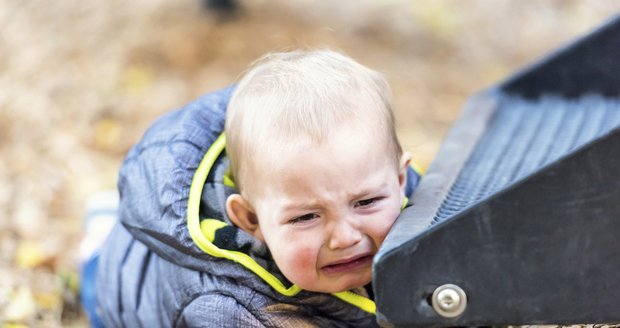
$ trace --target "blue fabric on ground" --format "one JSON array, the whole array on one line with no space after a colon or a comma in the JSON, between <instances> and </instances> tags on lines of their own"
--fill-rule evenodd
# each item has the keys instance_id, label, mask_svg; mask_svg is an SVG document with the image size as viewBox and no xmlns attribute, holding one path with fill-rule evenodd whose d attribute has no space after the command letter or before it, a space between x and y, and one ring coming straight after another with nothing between
<instances>
[{"instance_id":1,"label":"blue fabric on ground","mask_svg":"<svg viewBox=\"0 0 620 328\"><path fill-rule=\"evenodd\" d=\"M96 278L99 259L99 252L97 252L82 265L80 292L82 305L89 319L91 327L96 328L100 328L104 327L96 310L96 284L95 280Z\"/></svg>"}]
</instances>

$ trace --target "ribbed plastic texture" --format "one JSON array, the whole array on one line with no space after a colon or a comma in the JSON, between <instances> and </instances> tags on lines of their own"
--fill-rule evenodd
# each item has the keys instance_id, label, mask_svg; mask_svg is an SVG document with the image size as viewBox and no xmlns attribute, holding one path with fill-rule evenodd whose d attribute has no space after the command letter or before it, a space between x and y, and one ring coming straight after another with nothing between
<instances>
[{"instance_id":1,"label":"ribbed plastic texture","mask_svg":"<svg viewBox=\"0 0 620 328\"><path fill-rule=\"evenodd\" d=\"M535 101L512 96L504 96L489 125L470 156L433 219L433 224L451 217L495 192L535 172L539 169L591 141L620 126L620 99L590 95L575 99L567 99L556 97L544 97Z\"/></svg>"}]
</instances>

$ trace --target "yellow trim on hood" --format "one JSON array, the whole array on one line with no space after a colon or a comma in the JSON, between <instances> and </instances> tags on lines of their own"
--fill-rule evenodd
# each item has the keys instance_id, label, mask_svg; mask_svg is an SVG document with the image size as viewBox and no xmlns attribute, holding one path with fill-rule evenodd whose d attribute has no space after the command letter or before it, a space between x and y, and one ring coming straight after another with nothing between
<instances>
[{"instance_id":1,"label":"yellow trim on hood","mask_svg":"<svg viewBox=\"0 0 620 328\"><path fill-rule=\"evenodd\" d=\"M372 314L376 314L376 306L375 302L363 296L354 293L350 291L346 291L342 292L336 293L331 294L348 303L352 304L367 312Z\"/></svg>"},{"instance_id":2,"label":"yellow trim on hood","mask_svg":"<svg viewBox=\"0 0 620 328\"><path fill-rule=\"evenodd\" d=\"M411 160L410 165L415 172L419 175L422 176L425 174L426 170L426 169L422 167L417 163Z\"/></svg>"},{"instance_id":3,"label":"yellow trim on hood","mask_svg":"<svg viewBox=\"0 0 620 328\"><path fill-rule=\"evenodd\" d=\"M206 253L214 257L223 258L233 261L242 265L260 277L276 291L286 296L294 296L299 293L302 289L298 286L294 284L288 288L277 278L260 265L248 255L242 252L222 249L213 244L215 231L204 231L211 227L216 227L220 228L226 225L226 223L214 223L210 219L201 226L201 221L199 215L199 211L202 192L206 179L216 160L225 148L226 140L223 132L216 140L206 153L199 165L194 175L190 188L187 212L187 224L190 235L197 246ZM376 306L374 302L367 298L349 291L331 294L342 300L372 314L376 314Z\"/></svg>"},{"instance_id":4,"label":"yellow trim on hood","mask_svg":"<svg viewBox=\"0 0 620 328\"><path fill-rule=\"evenodd\" d=\"M225 147L225 137L222 133L216 140L207 152L196 171L190 189L187 212L187 222L189 233L193 240L199 248L208 254L220 258L224 258L238 263L242 265L259 276L273 288L280 293L286 296L294 296L302 290L297 285L293 285L288 288L279 280L256 262L247 254L237 251L221 249L214 245L203 233L200 226L199 209L203 186L213 165Z\"/></svg>"}]
</instances>

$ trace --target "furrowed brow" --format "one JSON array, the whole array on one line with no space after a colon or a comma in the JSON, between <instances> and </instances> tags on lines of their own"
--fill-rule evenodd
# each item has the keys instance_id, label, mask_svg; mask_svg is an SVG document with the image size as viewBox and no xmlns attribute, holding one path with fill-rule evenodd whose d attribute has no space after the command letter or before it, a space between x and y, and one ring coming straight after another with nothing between
<instances>
[{"instance_id":1,"label":"furrowed brow","mask_svg":"<svg viewBox=\"0 0 620 328\"><path fill-rule=\"evenodd\" d=\"M369 187L361 189L359 191L352 193L349 195L350 199L358 199L366 197L371 195L378 194L384 192L387 186L386 182L381 184L381 185L374 187Z\"/></svg>"}]
</instances>

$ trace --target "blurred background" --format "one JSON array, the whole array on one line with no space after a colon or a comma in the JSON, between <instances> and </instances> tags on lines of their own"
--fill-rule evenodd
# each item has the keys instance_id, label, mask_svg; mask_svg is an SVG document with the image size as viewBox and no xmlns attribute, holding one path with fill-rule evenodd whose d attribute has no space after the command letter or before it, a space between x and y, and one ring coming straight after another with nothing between
<instances>
[{"instance_id":1,"label":"blurred background","mask_svg":"<svg viewBox=\"0 0 620 328\"><path fill-rule=\"evenodd\" d=\"M272 0L238 0L231 7L224 1L105 0L57 1L4 0L0 2L0 327L87 327L87 322L79 306L78 288L79 282L78 248L82 234L84 208L87 197L98 190L115 188L119 166L125 154L155 118L194 99L202 94L232 84L252 60L269 51L308 47L328 47L346 53L366 65L384 73L393 90L399 132L403 145L423 168L429 165L446 133L468 96L500 81L527 64L592 29L620 11L620 1L473 1L352 0L348 1Z\"/></svg>"}]
</instances>

